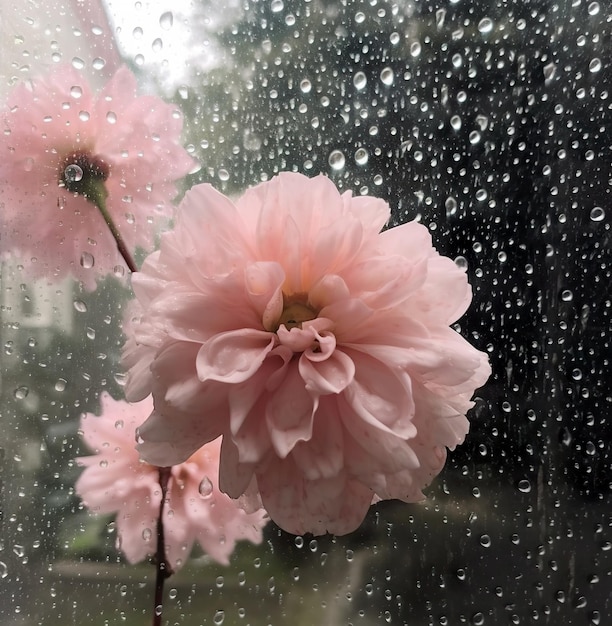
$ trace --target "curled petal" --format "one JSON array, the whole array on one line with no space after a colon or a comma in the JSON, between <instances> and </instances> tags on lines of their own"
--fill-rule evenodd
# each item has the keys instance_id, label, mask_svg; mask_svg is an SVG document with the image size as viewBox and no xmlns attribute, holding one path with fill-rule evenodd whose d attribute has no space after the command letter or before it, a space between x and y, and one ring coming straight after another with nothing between
<instances>
[{"instance_id":1,"label":"curled petal","mask_svg":"<svg viewBox=\"0 0 612 626\"><path fill-rule=\"evenodd\" d=\"M250 263L245 270L245 284L248 295L261 317L265 330L272 331L283 310L283 297L282 288L285 278L285 274L279 263L269 262Z\"/></svg>"},{"instance_id":2,"label":"curled petal","mask_svg":"<svg viewBox=\"0 0 612 626\"><path fill-rule=\"evenodd\" d=\"M219 334L203 344L198 353L196 360L197 373L201 381L215 380L227 383L240 383L251 377L259 368L269 352L273 349L275 342L275 336L268 332L251 329L243 329Z\"/></svg>"},{"instance_id":3,"label":"curled petal","mask_svg":"<svg viewBox=\"0 0 612 626\"><path fill-rule=\"evenodd\" d=\"M354 381L355 369L355 364L349 356L340 350L335 350L326 360L310 359L308 354L304 353L299 361L299 372L309 391L317 395L338 394Z\"/></svg>"}]
</instances>

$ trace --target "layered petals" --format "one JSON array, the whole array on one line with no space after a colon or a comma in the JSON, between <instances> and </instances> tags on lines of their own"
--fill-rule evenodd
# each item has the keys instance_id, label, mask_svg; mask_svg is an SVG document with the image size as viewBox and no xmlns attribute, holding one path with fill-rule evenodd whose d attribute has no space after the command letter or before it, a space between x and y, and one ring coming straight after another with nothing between
<instances>
[{"instance_id":1,"label":"layered petals","mask_svg":"<svg viewBox=\"0 0 612 626\"><path fill-rule=\"evenodd\" d=\"M136 79L127 67L121 67L99 93L93 92L84 76L72 67L56 68L47 75L18 85L9 93L6 106L0 113L4 133L0 133L0 160L2 167L0 235L11 247L2 251L22 260L25 272L32 277L60 278L70 274L82 281L87 288L94 289L99 274L112 272L122 261L112 234L98 206L101 201L130 252L134 253L138 247L150 253L160 226L166 226L173 212L172 199L177 195L176 182L194 168L195 163L180 143L182 119L176 108L155 97L138 95Z\"/></svg>"},{"instance_id":2,"label":"layered petals","mask_svg":"<svg viewBox=\"0 0 612 626\"><path fill-rule=\"evenodd\" d=\"M76 484L76 490L86 506L95 514L116 514L117 546L131 563L135 563L155 554L157 543L157 519L162 496L158 478L158 468L140 460L134 444L138 427L153 408L151 398L131 405L123 401L115 401L106 393L101 395L102 415L85 414L81 421L82 438L94 454L78 458L78 463L85 468ZM233 500L219 490L218 475L221 440L217 439L202 448L198 448L186 461L171 468L163 519L167 560L174 571L180 568L189 557L194 543L198 543L205 553L220 563L227 564L237 541L245 539L258 544L262 538L262 529L269 519L262 509L247 513Z\"/></svg>"},{"instance_id":3,"label":"layered petals","mask_svg":"<svg viewBox=\"0 0 612 626\"><path fill-rule=\"evenodd\" d=\"M234 203L205 186L191 191L180 206L176 229L163 235L160 253L151 256L133 282L144 312L126 345L125 362L129 369L127 392L152 389L156 410L140 431L143 458L157 463L185 461L191 446L221 437L220 488L249 506L261 501L277 524L291 533L347 533L358 527L372 502L392 498L414 502L444 465L446 450L460 444L470 428L466 416L475 389L485 383L490 372L487 357L449 327L465 310L472 296L465 272L434 250L427 228L415 222L382 232L390 212L383 200L339 193L329 179L285 173L248 191Z\"/></svg>"}]
</instances>

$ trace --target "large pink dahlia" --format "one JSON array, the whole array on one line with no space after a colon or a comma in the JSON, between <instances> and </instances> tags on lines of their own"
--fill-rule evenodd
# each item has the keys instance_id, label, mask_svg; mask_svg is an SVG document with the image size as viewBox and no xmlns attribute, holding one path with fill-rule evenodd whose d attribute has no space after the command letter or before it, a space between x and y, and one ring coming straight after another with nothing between
<instances>
[{"instance_id":1,"label":"large pink dahlia","mask_svg":"<svg viewBox=\"0 0 612 626\"><path fill-rule=\"evenodd\" d=\"M135 405L112 399L107 393L101 395L102 415L86 414L81 421L81 430L84 441L95 454L78 458L79 465L86 467L74 487L85 504L92 512L100 514L115 513L118 534L117 545L132 564L156 553L156 526L161 500L161 489L158 482L158 468L140 460L135 447L135 434L138 427L151 411L152 403L150 397ZM233 500L219 491L218 480L220 441L214 441L197 450L184 462L172 468L168 484L167 499L163 516L166 558L175 572L188 558L196 541L212 559L227 565L237 541L245 539L258 544L262 539L262 528L269 521L263 510L247 513Z\"/></svg>"},{"instance_id":2,"label":"large pink dahlia","mask_svg":"<svg viewBox=\"0 0 612 626\"><path fill-rule=\"evenodd\" d=\"M194 161L180 144L182 117L175 107L154 96L138 95L136 79L126 67L121 67L99 93L95 93L77 70L70 66L58 68L46 76L16 86L8 96L7 104L0 112L0 233L3 253L11 252L22 258L31 276L59 277L72 273L90 288L95 287L95 276L108 272L121 262L114 239L96 203L105 202L107 211L132 254L137 247L152 251L160 218L168 218L173 212L171 201L176 194L175 182L193 169Z\"/></svg>"},{"instance_id":3,"label":"large pink dahlia","mask_svg":"<svg viewBox=\"0 0 612 626\"><path fill-rule=\"evenodd\" d=\"M360 525L372 501L395 498L410 502L422 498L421 491L443 467L447 450L462 442L468 430L467 412L474 389L484 384L490 373L487 358L448 326L464 313L472 297L465 273L453 261L436 253L426 228L414 221L380 233L389 218L389 207L381 199L340 194L328 178L285 173L246 192L235 204L206 184L191 189L180 205L177 227L163 236L160 250L150 256L132 282L143 313L134 321L125 352L125 364L129 369L127 396L135 401L153 392L155 410L140 430L142 456L158 466L181 462L203 443L222 435L220 487L232 497L262 502L274 521L290 533L348 533Z\"/></svg>"}]
</instances>

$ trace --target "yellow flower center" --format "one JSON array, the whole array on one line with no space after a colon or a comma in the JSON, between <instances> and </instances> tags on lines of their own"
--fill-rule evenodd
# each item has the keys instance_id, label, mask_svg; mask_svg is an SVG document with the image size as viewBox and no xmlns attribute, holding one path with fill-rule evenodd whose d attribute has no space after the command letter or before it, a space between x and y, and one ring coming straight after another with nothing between
<instances>
[{"instance_id":1,"label":"yellow flower center","mask_svg":"<svg viewBox=\"0 0 612 626\"><path fill-rule=\"evenodd\" d=\"M283 325L289 330L296 327L302 328L302 323L306 321L312 320L317 318L318 312L308 305L307 294L300 293L289 296L283 295L283 311L277 323L277 328Z\"/></svg>"}]
</instances>

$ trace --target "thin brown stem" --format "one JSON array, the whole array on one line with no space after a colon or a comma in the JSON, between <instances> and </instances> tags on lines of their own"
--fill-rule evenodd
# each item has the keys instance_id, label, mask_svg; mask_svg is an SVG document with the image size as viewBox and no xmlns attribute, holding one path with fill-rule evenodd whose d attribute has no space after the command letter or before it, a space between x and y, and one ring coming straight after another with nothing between
<instances>
[{"instance_id":1,"label":"thin brown stem","mask_svg":"<svg viewBox=\"0 0 612 626\"><path fill-rule=\"evenodd\" d=\"M162 622L164 587L165 580L171 576L173 572L166 559L163 515L167 493L168 483L171 473L171 467L158 467L159 482L161 490L161 499L157 523L157 543L155 559L156 567L156 574L152 626L161 626Z\"/></svg>"},{"instance_id":2,"label":"thin brown stem","mask_svg":"<svg viewBox=\"0 0 612 626\"><path fill-rule=\"evenodd\" d=\"M108 227L116 243L118 251L124 260L129 270L133 273L138 271L135 261L128 248L115 223L108 211L106 207L106 191L103 184L99 185L92 185L86 194L87 199L91 202L98 208Z\"/></svg>"}]
</instances>

